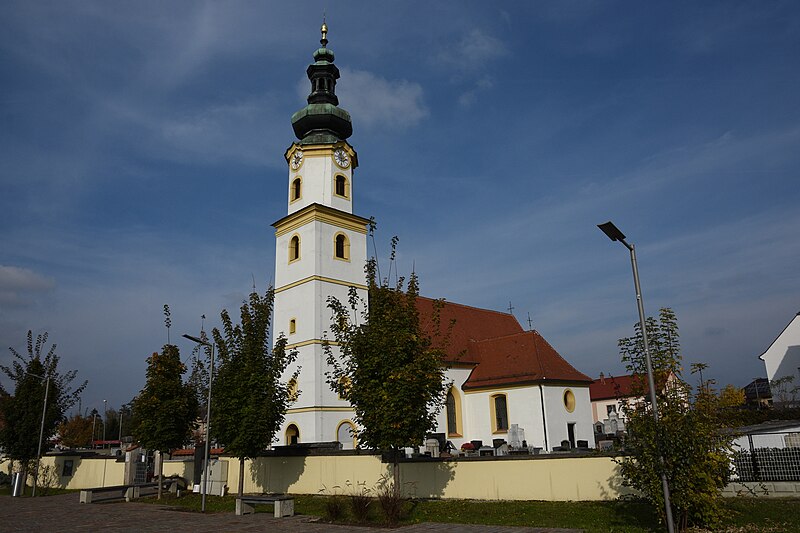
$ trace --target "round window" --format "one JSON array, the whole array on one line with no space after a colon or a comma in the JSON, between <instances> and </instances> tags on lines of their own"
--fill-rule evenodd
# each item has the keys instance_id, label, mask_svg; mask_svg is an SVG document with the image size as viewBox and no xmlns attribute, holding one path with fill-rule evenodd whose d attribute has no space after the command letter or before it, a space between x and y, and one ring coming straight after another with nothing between
<instances>
[{"instance_id":1,"label":"round window","mask_svg":"<svg viewBox=\"0 0 800 533\"><path fill-rule=\"evenodd\" d=\"M563 402L566 409L570 413L574 411L575 407L575 396L572 390L566 389L563 395Z\"/></svg>"}]
</instances>

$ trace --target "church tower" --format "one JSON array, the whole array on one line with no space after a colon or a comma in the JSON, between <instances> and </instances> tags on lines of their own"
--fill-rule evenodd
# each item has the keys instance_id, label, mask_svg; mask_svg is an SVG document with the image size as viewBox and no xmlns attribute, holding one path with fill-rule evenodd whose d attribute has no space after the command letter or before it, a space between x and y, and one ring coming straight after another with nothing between
<instances>
[{"instance_id":1,"label":"church tower","mask_svg":"<svg viewBox=\"0 0 800 533\"><path fill-rule=\"evenodd\" d=\"M357 153L346 140L353 132L349 113L339 107L335 89L340 70L334 65L334 53L327 45L327 26L323 22L321 45L313 54L314 61L306 70L312 87L306 106L292 115L293 130L297 139L284 153L288 166L287 215L274 223L276 243L274 330L286 334L290 348L298 350L297 365L286 373L290 377L298 365L301 369L297 383L289 385L296 391L296 399L287 412L280 436L280 443L340 441L346 449L354 446L351 434L353 412L348 402L339 398L326 382L327 363L322 344L326 331L330 331L331 314L326 301L331 295L343 302L347 301L349 287L355 287L366 302L367 290L364 269L366 257L366 237L369 220L353 214L353 201L355 189L354 171L358 164Z\"/></svg>"}]
</instances>

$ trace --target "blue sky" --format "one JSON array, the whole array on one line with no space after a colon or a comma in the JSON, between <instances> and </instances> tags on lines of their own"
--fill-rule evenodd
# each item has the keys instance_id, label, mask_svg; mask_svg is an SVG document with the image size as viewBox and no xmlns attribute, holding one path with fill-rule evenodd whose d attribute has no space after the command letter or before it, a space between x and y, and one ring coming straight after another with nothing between
<instances>
[{"instance_id":1,"label":"blue sky","mask_svg":"<svg viewBox=\"0 0 800 533\"><path fill-rule=\"evenodd\" d=\"M408 2L392 4L373 2L2 2L0 12L0 363L9 362L8 345L24 351L26 330L49 331L65 366L89 381L83 407L119 406L143 387L146 357L167 342L161 307L172 306L172 334L186 357L192 348L179 334L216 325L223 307L235 312L255 280L261 291L273 279L275 239L270 224L286 214L287 167L282 154L294 139L289 118L310 91L304 72L318 43L322 11L327 9L330 44L342 73L338 89L341 105L351 113L360 165L354 180L355 213L376 218L381 251L394 234L400 238L399 269L406 274L415 266L425 295L497 310L510 306L525 327L528 319L568 361L588 375L622 372L615 341L629 333L637 317L628 253L595 227L611 218L637 246L646 311L672 306L678 316L686 364L706 361L710 378L740 386L765 373L758 357L800 308L800 185L800 7L794 2L556 2Z\"/></svg>"}]
</instances>

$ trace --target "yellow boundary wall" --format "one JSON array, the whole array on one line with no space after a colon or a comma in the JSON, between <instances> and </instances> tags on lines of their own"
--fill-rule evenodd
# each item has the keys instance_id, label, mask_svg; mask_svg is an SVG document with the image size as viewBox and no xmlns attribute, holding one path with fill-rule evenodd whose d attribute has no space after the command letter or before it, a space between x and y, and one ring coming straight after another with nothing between
<instances>
[{"instance_id":1,"label":"yellow boundary wall","mask_svg":"<svg viewBox=\"0 0 800 533\"><path fill-rule=\"evenodd\" d=\"M611 457L602 456L508 458L492 460L476 460L404 462L399 465L404 494L424 498L503 500L589 501L612 500L631 491L622 486L618 466ZM383 463L378 455L351 455L262 457L246 461L244 490L248 493L269 492L303 494L350 492L353 486L362 484L369 488L375 487L381 477L390 475L392 465ZM58 474L58 487L72 489L119 485L123 483L125 464L112 458L84 458L77 456L45 456L44 464L54 465ZM163 469L165 476L178 475L192 482L193 463L191 459L165 460ZM228 492L237 492L239 477L239 460L233 457L220 457L228 463ZM73 460L73 476L61 476L65 460Z\"/></svg>"},{"instance_id":2,"label":"yellow boundary wall","mask_svg":"<svg viewBox=\"0 0 800 533\"><path fill-rule=\"evenodd\" d=\"M57 481L54 488L76 489L122 485L124 478L125 462L116 462L116 457L96 457L64 456L44 456L41 465L55 467L57 475ZM65 461L73 460L72 476L62 476ZM32 484L32 477L28 476L28 483Z\"/></svg>"},{"instance_id":3,"label":"yellow boundary wall","mask_svg":"<svg viewBox=\"0 0 800 533\"><path fill-rule=\"evenodd\" d=\"M400 465L401 481L405 494L425 498L506 500L588 501L612 500L631 491L622 486L618 467L609 456L587 456L582 457L456 461L405 462ZM316 494L322 492L349 492L348 485L364 484L372 489L383 475L390 475L390 465L381 463L379 456L369 455L336 456L264 457L246 461L244 491L248 493L272 492L302 494ZM164 475L176 474L191 479L192 461L164 461ZM228 488L232 493L238 490L239 462L236 458L222 457L228 464Z\"/></svg>"}]
</instances>

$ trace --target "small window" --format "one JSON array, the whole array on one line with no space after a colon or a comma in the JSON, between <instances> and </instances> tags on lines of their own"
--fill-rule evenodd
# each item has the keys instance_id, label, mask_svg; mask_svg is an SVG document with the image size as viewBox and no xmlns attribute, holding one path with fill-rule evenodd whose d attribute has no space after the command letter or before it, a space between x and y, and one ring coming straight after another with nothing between
<instances>
[{"instance_id":1,"label":"small window","mask_svg":"<svg viewBox=\"0 0 800 533\"><path fill-rule=\"evenodd\" d=\"M295 201L301 198L301 191L302 181L300 177L293 180L291 187L291 202Z\"/></svg>"},{"instance_id":2,"label":"small window","mask_svg":"<svg viewBox=\"0 0 800 533\"><path fill-rule=\"evenodd\" d=\"M571 390L567 389L563 395L563 403L566 410L570 413L574 411L575 407L575 395Z\"/></svg>"},{"instance_id":3,"label":"small window","mask_svg":"<svg viewBox=\"0 0 800 533\"><path fill-rule=\"evenodd\" d=\"M334 242L335 258L345 260L349 260L349 247L350 249L349 241L346 235L342 233L338 233L335 237Z\"/></svg>"},{"instance_id":4,"label":"small window","mask_svg":"<svg viewBox=\"0 0 800 533\"><path fill-rule=\"evenodd\" d=\"M294 261L300 259L300 240L299 236L295 235L290 239L289 248L289 262Z\"/></svg>"},{"instance_id":5,"label":"small window","mask_svg":"<svg viewBox=\"0 0 800 533\"><path fill-rule=\"evenodd\" d=\"M617 412L616 405L607 405L607 415L610 415L611 413L615 413Z\"/></svg>"},{"instance_id":6,"label":"small window","mask_svg":"<svg viewBox=\"0 0 800 533\"><path fill-rule=\"evenodd\" d=\"M295 378L291 378L287 385L288 393L288 399L290 402L294 402L298 399L299 395L297 380Z\"/></svg>"},{"instance_id":7,"label":"small window","mask_svg":"<svg viewBox=\"0 0 800 533\"><path fill-rule=\"evenodd\" d=\"M62 471L62 477L69 477L73 475L73 468L74 464L73 460L69 459L64 461Z\"/></svg>"},{"instance_id":8,"label":"small window","mask_svg":"<svg viewBox=\"0 0 800 533\"><path fill-rule=\"evenodd\" d=\"M285 445L297 445L300 441L299 431L298 427L294 424L290 424L286 429L285 438Z\"/></svg>"},{"instance_id":9,"label":"small window","mask_svg":"<svg viewBox=\"0 0 800 533\"><path fill-rule=\"evenodd\" d=\"M492 397L492 399L494 410L494 432L503 432L507 431L509 426L508 419L507 400L505 395L497 395Z\"/></svg>"},{"instance_id":10,"label":"small window","mask_svg":"<svg viewBox=\"0 0 800 533\"><path fill-rule=\"evenodd\" d=\"M296 332L296 320L297 319L293 318L289 320L289 334L295 334Z\"/></svg>"},{"instance_id":11,"label":"small window","mask_svg":"<svg viewBox=\"0 0 800 533\"><path fill-rule=\"evenodd\" d=\"M345 198L349 198L349 186L347 178L343 175L340 174L335 176L334 191L335 195Z\"/></svg>"}]
</instances>

